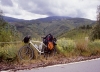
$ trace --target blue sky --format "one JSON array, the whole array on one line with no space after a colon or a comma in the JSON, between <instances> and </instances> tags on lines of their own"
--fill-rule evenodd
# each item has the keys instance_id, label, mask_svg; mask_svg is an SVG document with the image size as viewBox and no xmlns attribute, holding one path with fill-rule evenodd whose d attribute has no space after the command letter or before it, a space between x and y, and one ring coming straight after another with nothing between
<instances>
[{"instance_id":1,"label":"blue sky","mask_svg":"<svg viewBox=\"0 0 100 72\"><path fill-rule=\"evenodd\" d=\"M29 20L33 19L42 18L50 16L62 16L75 17L88 18L86 19L96 20L96 16L97 6L100 5L100 0L0 0L0 9L2 9L4 13L5 16L8 16L16 18Z\"/></svg>"}]
</instances>

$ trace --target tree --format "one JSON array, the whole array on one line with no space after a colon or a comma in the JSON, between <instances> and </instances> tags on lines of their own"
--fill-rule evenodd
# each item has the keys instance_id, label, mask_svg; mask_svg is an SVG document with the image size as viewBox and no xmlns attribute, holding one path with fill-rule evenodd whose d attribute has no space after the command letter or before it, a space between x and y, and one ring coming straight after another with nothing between
<instances>
[{"instance_id":1,"label":"tree","mask_svg":"<svg viewBox=\"0 0 100 72\"><path fill-rule=\"evenodd\" d=\"M0 42L4 42L15 41L19 39L20 39L21 34L20 34L18 30L17 32L16 26L11 25L6 22L3 18L3 12L4 11L0 10Z\"/></svg>"},{"instance_id":2,"label":"tree","mask_svg":"<svg viewBox=\"0 0 100 72\"><path fill-rule=\"evenodd\" d=\"M97 9L97 23L100 27L100 4Z\"/></svg>"},{"instance_id":3,"label":"tree","mask_svg":"<svg viewBox=\"0 0 100 72\"><path fill-rule=\"evenodd\" d=\"M3 12L4 11L0 10L0 42L4 41L2 42L9 41L10 41L10 39L9 35L11 35L11 34L10 30L6 29L7 27L7 23L3 18Z\"/></svg>"},{"instance_id":4,"label":"tree","mask_svg":"<svg viewBox=\"0 0 100 72\"><path fill-rule=\"evenodd\" d=\"M96 25L94 27L92 32L91 33L90 38L91 40L100 39L100 4L97 8L97 18Z\"/></svg>"},{"instance_id":5,"label":"tree","mask_svg":"<svg viewBox=\"0 0 100 72\"><path fill-rule=\"evenodd\" d=\"M0 10L0 29L4 28L6 25L6 23L4 19L3 18L3 12L4 11Z\"/></svg>"}]
</instances>

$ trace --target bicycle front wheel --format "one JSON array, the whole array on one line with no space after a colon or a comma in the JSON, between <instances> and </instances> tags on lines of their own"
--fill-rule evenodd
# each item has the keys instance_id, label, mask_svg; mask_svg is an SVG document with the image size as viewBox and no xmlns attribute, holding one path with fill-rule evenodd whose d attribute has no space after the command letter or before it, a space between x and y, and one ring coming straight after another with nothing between
<instances>
[{"instance_id":1,"label":"bicycle front wheel","mask_svg":"<svg viewBox=\"0 0 100 72\"><path fill-rule=\"evenodd\" d=\"M28 46L24 46L21 48L20 49L18 53L18 57L19 55L20 59L25 60L31 60L33 57L34 52L32 48Z\"/></svg>"}]
</instances>

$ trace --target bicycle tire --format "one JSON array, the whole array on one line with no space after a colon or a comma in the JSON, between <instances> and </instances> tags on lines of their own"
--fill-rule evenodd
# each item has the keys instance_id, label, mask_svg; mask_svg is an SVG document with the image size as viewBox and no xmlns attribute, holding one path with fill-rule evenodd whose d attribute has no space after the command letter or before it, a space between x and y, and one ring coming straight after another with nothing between
<instances>
[{"instance_id":1,"label":"bicycle tire","mask_svg":"<svg viewBox=\"0 0 100 72\"><path fill-rule=\"evenodd\" d=\"M20 48L18 52L18 57L19 55L20 59L25 60L29 60L33 59L34 55L34 52L32 48L28 46L24 46ZM23 52L23 51L24 49L25 51L25 58L21 55L24 55ZM30 57L27 56L30 55ZM28 53L28 54L27 55L27 53ZM28 58L27 59L27 57L28 57Z\"/></svg>"}]
</instances>

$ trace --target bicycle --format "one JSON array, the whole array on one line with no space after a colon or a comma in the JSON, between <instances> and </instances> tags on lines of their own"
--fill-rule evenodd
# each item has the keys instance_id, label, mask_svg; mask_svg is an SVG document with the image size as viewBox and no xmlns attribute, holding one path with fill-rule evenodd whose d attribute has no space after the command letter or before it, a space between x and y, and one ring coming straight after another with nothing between
<instances>
[{"instance_id":1,"label":"bicycle","mask_svg":"<svg viewBox=\"0 0 100 72\"><path fill-rule=\"evenodd\" d=\"M20 59L27 60L25 59L29 60L33 59L35 56L35 54L33 48L32 49L31 44L38 52L39 53L41 54L39 55L44 54L44 58L45 56L47 60L47 56L49 53L49 56L51 52L57 53L56 52L55 44L54 47L52 50L49 50L47 45L43 42L40 41L36 41L30 40L30 38L26 40L28 42L23 42L28 44L26 44L22 47L20 48L18 52L18 57L19 55ZM33 42L40 43L39 47L38 45L33 43ZM40 38L45 39L43 37ZM53 41L56 42L56 40Z\"/></svg>"},{"instance_id":2,"label":"bicycle","mask_svg":"<svg viewBox=\"0 0 100 72\"><path fill-rule=\"evenodd\" d=\"M56 47L57 44L56 43L56 40L57 42L56 38L53 38L53 40L48 40L44 37L42 37L43 41L43 42L46 46L44 49L44 56L46 59L47 61L47 57L51 55L53 53L54 56L57 52Z\"/></svg>"},{"instance_id":3,"label":"bicycle","mask_svg":"<svg viewBox=\"0 0 100 72\"><path fill-rule=\"evenodd\" d=\"M32 47L29 45L32 45L40 54L44 53L44 49L43 46L46 47L46 45L42 42L38 41L34 41L30 40L29 43L19 49L18 53L18 57L19 55L20 59L25 60L29 60L33 59L35 55L34 56L34 51ZM33 43L34 42L40 43L40 45L39 46Z\"/></svg>"}]
</instances>

